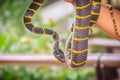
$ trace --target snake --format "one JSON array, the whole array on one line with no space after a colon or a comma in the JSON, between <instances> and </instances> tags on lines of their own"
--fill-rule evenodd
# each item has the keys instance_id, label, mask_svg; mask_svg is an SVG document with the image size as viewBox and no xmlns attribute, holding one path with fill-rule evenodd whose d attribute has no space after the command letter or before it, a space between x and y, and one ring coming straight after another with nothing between
<instances>
[{"instance_id":1,"label":"snake","mask_svg":"<svg viewBox=\"0 0 120 80\"><path fill-rule=\"evenodd\" d=\"M78 28L75 28L81 30L88 28L89 28L88 35L89 37L92 33L92 27L91 26L96 23L96 22L98 18L100 13L101 1L102 0L92 0L91 3L92 1L91 6L91 15L90 26ZM78 65L79 68L80 66L84 65L85 61L86 63L87 57L87 53L82 52L84 53L82 53L81 51L81 54L77 55L76 59L75 57L76 61L80 62L78 63L77 64L73 62L73 65L71 66L76 67ZM74 25L75 26L73 22L72 27L71 31L72 31L67 41L66 52L67 59L70 59L72 55L71 54L71 48L72 40L72 36L73 32L72 34L73 30ZM81 9L85 9L88 5L90 5L90 3L85 5L81 7ZM83 49L83 51L87 52L88 47L87 43L88 44L86 41L86 49ZM85 46L85 43L84 45L82 41L80 45L79 43L79 47L81 44L81 47ZM76 9L78 9L77 6ZM81 60L81 61L78 60L82 59Z\"/></svg>"},{"instance_id":2,"label":"snake","mask_svg":"<svg viewBox=\"0 0 120 80\"><path fill-rule=\"evenodd\" d=\"M72 26L72 30L68 39L67 40L66 48L65 53L59 47L59 43L60 41L58 33L52 29L46 28L36 27L32 22L32 18L35 13L42 5L44 1L45 0L33 0L31 4L28 7L24 14L23 19L24 24L28 31L38 34L50 35L53 39L54 40L54 44L53 49L54 49L53 54L56 59L60 62L68 65L69 67L74 68L78 68L82 66L87 62L88 46L88 42L89 36L90 36L92 31L91 26L92 25L96 22L99 16L100 10L101 0L74 0L75 4L75 20Z\"/></svg>"},{"instance_id":3,"label":"snake","mask_svg":"<svg viewBox=\"0 0 120 80\"><path fill-rule=\"evenodd\" d=\"M63 57L65 57L63 52L60 48L59 50L59 39L60 41L58 33L55 31L51 29L37 27L32 24L32 18L35 13L38 9L40 7L41 7L44 1L45 0L33 0L32 2L24 14L24 23L26 28L30 31L37 34L42 34L46 35L44 34L49 35L53 38L54 42L54 49L53 54L57 60L63 63L65 62L65 58Z\"/></svg>"}]
</instances>

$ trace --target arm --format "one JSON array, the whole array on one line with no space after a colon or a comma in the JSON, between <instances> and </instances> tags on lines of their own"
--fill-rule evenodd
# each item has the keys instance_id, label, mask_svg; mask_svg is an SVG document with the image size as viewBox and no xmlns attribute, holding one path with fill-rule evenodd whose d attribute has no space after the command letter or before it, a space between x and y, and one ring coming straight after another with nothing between
<instances>
[{"instance_id":1,"label":"arm","mask_svg":"<svg viewBox=\"0 0 120 80\"><path fill-rule=\"evenodd\" d=\"M118 39L116 40L120 40L120 37L115 34L114 26L113 21L110 14L110 9L107 7L103 5L101 5L101 9L99 17L96 23L96 27L97 26L103 31L113 38ZM118 11L114 9L113 14L114 12L115 18L116 23L117 25L117 29L120 36L120 11ZM75 1L73 0L64 0L72 3Z\"/></svg>"},{"instance_id":2,"label":"arm","mask_svg":"<svg viewBox=\"0 0 120 80\"><path fill-rule=\"evenodd\" d=\"M106 33L113 38L118 39L116 40L120 40L120 37L115 34L114 26L113 21L110 14L110 9L107 7L103 5L102 4L101 9L100 15L96 23L97 26ZM118 11L114 9L113 14L114 12L115 20L117 25L117 29L120 36L120 22L119 24L120 20L120 11Z\"/></svg>"}]
</instances>

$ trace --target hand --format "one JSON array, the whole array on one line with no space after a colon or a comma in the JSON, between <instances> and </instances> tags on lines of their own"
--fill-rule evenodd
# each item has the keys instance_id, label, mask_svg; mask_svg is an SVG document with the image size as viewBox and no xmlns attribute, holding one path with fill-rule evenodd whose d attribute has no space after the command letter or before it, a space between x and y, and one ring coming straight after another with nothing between
<instances>
[{"instance_id":1,"label":"hand","mask_svg":"<svg viewBox=\"0 0 120 80\"><path fill-rule=\"evenodd\" d=\"M71 3L74 3L74 0L63 0Z\"/></svg>"}]
</instances>

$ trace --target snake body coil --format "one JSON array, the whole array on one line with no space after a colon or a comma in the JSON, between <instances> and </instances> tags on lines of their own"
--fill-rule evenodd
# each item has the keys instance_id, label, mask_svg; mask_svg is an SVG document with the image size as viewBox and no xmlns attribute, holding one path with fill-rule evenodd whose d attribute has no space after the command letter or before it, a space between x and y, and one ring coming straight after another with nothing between
<instances>
[{"instance_id":1,"label":"snake body coil","mask_svg":"<svg viewBox=\"0 0 120 80\"><path fill-rule=\"evenodd\" d=\"M81 0L75 0L76 11L76 15L75 18L76 18L74 24L72 36L71 47L71 52L70 50L71 56L70 60L68 57L68 63L72 68L76 68L81 66L85 64L87 59L88 43L88 39L89 33L88 35L89 31L90 23L91 13L91 9L90 0L83 0L85 1Z\"/></svg>"},{"instance_id":2,"label":"snake body coil","mask_svg":"<svg viewBox=\"0 0 120 80\"><path fill-rule=\"evenodd\" d=\"M76 11L75 20L72 31L69 38L68 39L66 47L66 49L65 56L62 50L60 49L59 48L59 36L56 32L51 29L42 28L36 27L32 24L32 20L31 22L32 17L36 11L42 4L44 0L33 0L33 1L27 10L24 15L24 23L27 29L30 31L34 33L41 34L46 34L52 36L54 41L55 41L54 47L54 51L53 53L56 58L57 59L61 62L63 63L67 63L70 67L74 68L78 68L86 63L87 59L88 45L88 40L90 33L91 29L91 25L93 25L96 21L98 17L100 9L100 6L101 0L92 0L92 5L90 1L91 0L75 0L75 7Z\"/></svg>"},{"instance_id":3,"label":"snake body coil","mask_svg":"<svg viewBox=\"0 0 120 80\"><path fill-rule=\"evenodd\" d=\"M31 21L32 17L36 11L42 4L44 0L33 0L33 1L27 10L24 15L24 23L27 29L32 32L34 33L41 34L46 34L52 36L55 42L54 46L54 50L55 50L53 53L56 59L57 59L61 62L64 63L65 61L64 55L61 49L57 48L59 47L59 35L56 33L58 32L56 32L51 29L42 28L36 27L32 24L32 19Z\"/></svg>"},{"instance_id":4,"label":"snake body coil","mask_svg":"<svg viewBox=\"0 0 120 80\"><path fill-rule=\"evenodd\" d=\"M76 12L83 9L84 10L90 7L91 6L91 15L91 20L87 22L86 23L84 21L85 20L84 18L82 19L83 21L81 21L81 23L79 22L80 24L84 23L83 24L87 25L85 24L87 23L88 25L90 21L90 26L89 24L89 26L81 26L79 28L77 25L77 28L75 24L74 26L75 22L72 26L72 27L71 31L74 32L73 29L75 27L80 31L87 29L90 30L86 33L88 33L88 36L90 36L92 31L92 27L91 27L97 20L100 12L100 8L101 0L92 0L92 4L90 5L90 3L87 4L83 6L81 6L81 8L76 6ZM77 64L79 68L81 65L82 67L82 63L83 64L86 62L87 58L87 52L88 46L87 48L88 45L87 44L85 45L84 42L87 43L87 39L88 37L85 36L83 32L83 34L81 33L82 36L86 37L86 40L83 40L79 42L76 44L78 48L79 45L82 49L84 46L86 46L86 49L80 50L82 51L78 54L79 56L78 55L76 59L75 57L75 61L76 61L80 62L76 64L74 62L72 62L74 66L73 66L75 69L75 64L77 68ZM72 45L73 33L71 33L67 41L66 49L66 53L67 59L68 60L72 58L73 55L74 57L74 53L72 56L71 51L72 50L71 47ZM87 11L83 11L83 13L86 13L90 10L85 10ZM90 17L89 17L87 18L86 19L89 19L90 19ZM80 35L80 33L77 34ZM90 13L89 14L90 16Z\"/></svg>"}]
</instances>

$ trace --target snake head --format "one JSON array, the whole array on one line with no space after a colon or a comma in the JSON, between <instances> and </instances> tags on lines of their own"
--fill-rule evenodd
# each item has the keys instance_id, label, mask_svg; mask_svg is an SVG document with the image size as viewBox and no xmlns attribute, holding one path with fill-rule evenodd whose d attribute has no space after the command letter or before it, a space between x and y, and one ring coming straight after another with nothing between
<instances>
[{"instance_id":1,"label":"snake head","mask_svg":"<svg viewBox=\"0 0 120 80\"><path fill-rule=\"evenodd\" d=\"M55 57L59 62L64 63L65 63L65 57L63 51L60 49L58 49L53 52L53 53Z\"/></svg>"}]
</instances>

